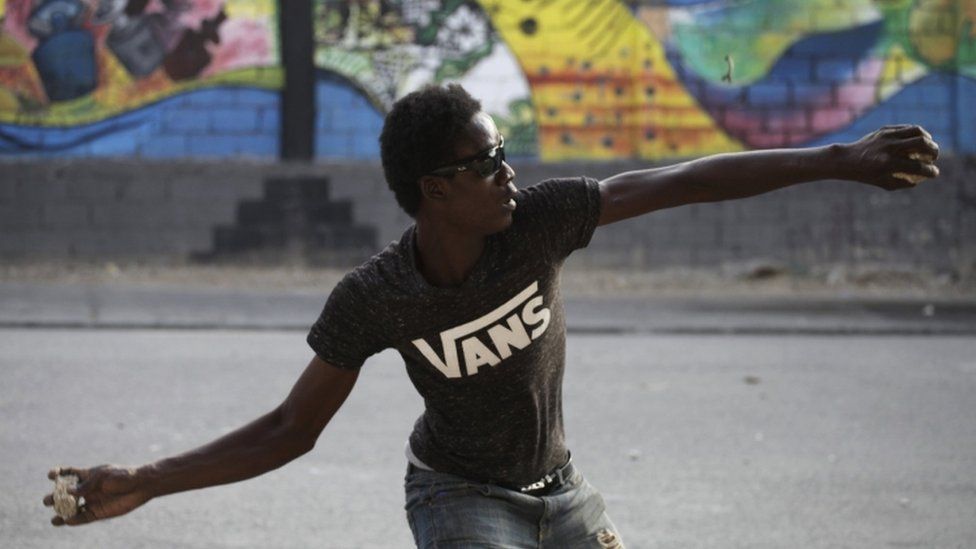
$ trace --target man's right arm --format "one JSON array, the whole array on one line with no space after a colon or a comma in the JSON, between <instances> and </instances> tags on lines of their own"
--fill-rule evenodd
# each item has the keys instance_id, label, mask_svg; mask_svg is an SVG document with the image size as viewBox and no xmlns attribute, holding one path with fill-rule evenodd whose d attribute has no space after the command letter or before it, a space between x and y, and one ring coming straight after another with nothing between
<instances>
[{"instance_id":1,"label":"man's right arm","mask_svg":"<svg viewBox=\"0 0 976 549\"><path fill-rule=\"evenodd\" d=\"M244 480L277 468L310 451L322 431L349 395L358 377L358 370L338 368L316 356L311 361L286 398L277 408L242 427L199 448L134 469L109 466L101 466L89 469L63 469L61 474L73 474L79 476L79 485L72 493L85 499L85 506L82 512L67 521L56 516L51 522L56 525L77 525L122 515L159 496ZM43 499L46 505L53 505L53 497L49 495ZM52 471L48 477L53 478L57 473Z\"/></svg>"}]
</instances>

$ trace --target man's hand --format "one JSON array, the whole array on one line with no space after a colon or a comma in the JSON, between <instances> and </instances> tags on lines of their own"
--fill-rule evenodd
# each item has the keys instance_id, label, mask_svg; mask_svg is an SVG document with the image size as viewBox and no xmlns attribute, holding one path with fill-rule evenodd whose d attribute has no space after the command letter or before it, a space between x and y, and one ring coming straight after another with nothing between
<instances>
[{"instance_id":1,"label":"man's hand","mask_svg":"<svg viewBox=\"0 0 976 549\"><path fill-rule=\"evenodd\" d=\"M938 158L939 147L930 134L920 126L906 125L886 126L866 136L854 143L843 146L847 153L846 162L851 171L851 179L876 186L888 190L894 190L913 187L921 180L938 176L939 171L933 162Z\"/></svg>"},{"instance_id":2,"label":"man's hand","mask_svg":"<svg viewBox=\"0 0 976 549\"><path fill-rule=\"evenodd\" d=\"M60 468L60 475L76 475L79 480L78 486L68 493L78 498L83 498L77 514L67 520L57 515L50 520L54 526L70 525L74 526L123 515L137 508L151 499L150 493L134 469L105 465L88 469ZM53 494L49 494L42 499L45 506L53 507L54 502ZM54 480L59 473L58 469L48 472L48 479Z\"/></svg>"}]
</instances>

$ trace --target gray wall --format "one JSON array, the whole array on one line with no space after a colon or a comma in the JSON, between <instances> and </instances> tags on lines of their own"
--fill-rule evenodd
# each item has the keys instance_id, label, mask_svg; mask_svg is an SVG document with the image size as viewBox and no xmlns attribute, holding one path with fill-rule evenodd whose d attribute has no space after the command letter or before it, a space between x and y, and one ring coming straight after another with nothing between
<instances>
[{"instance_id":1,"label":"gray wall","mask_svg":"<svg viewBox=\"0 0 976 549\"><path fill-rule=\"evenodd\" d=\"M262 197L264 179L271 176L316 175L330 178L332 198L352 200L355 223L375 225L378 235L377 248L398 237L411 220L398 209L375 163L323 163L312 165L237 162L68 161L0 162L0 260L5 262L43 260L95 260L183 262L192 254L211 251L214 226L233 224L238 201ZM864 264L931 269L969 277L976 269L976 158L948 158L939 161L943 176L911 190L892 193L852 183L832 181L803 185L744 200L689 206L655 213L600 229L590 248L573 261L581 266L650 268L672 266L705 267L760 259L777 261L800 271L824 264ZM544 165L516 161L520 187L546 177L582 174L599 177L638 167L634 164L568 164Z\"/></svg>"}]
</instances>

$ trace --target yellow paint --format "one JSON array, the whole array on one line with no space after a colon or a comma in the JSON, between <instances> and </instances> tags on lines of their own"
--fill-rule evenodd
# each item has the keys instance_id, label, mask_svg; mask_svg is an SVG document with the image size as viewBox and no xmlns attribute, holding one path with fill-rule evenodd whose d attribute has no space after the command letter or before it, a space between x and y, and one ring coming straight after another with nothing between
<instances>
[{"instance_id":1,"label":"yellow paint","mask_svg":"<svg viewBox=\"0 0 976 549\"><path fill-rule=\"evenodd\" d=\"M970 14L976 9L971 4L960 8L954 0L919 0L909 17L909 31L912 44L927 63L938 66L950 62L955 58L959 45L959 40L965 20L960 14Z\"/></svg>"},{"instance_id":2,"label":"yellow paint","mask_svg":"<svg viewBox=\"0 0 976 549\"><path fill-rule=\"evenodd\" d=\"M927 74L928 70L926 66L912 59L898 43L892 46L884 60L878 84L878 101L884 101L902 89L905 85L914 81Z\"/></svg>"},{"instance_id":3,"label":"yellow paint","mask_svg":"<svg viewBox=\"0 0 976 549\"><path fill-rule=\"evenodd\" d=\"M550 161L582 158L601 159L636 157L654 159L742 149L742 145L723 131L684 88L667 61L663 47L643 22L635 18L624 4L616 0L521 0L517 2L482 0L481 4L506 43L516 56L529 82L539 130L540 153L543 160Z\"/></svg>"},{"instance_id":4,"label":"yellow paint","mask_svg":"<svg viewBox=\"0 0 976 549\"><path fill-rule=\"evenodd\" d=\"M91 94L78 99L50 104L35 112L23 112L0 110L0 123L13 122L44 127L77 125L100 121L106 118L134 110L183 92L226 84L239 84L276 89L281 87L283 80L283 71L276 67L262 67L237 70L217 75L205 80L196 80L171 85L163 74L136 81L129 86L101 86ZM106 70L117 73L115 78L119 78L117 69L125 70L120 67L114 68L110 66Z\"/></svg>"},{"instance_id":5,"label":"yellow paint","mask_svg":"<svg viewBox=\"0 0 976 549\"><path fill-rule=\"evenodd\" d=\"M226 14L229 19L247 19L264 20L268 19L276 13L275 4L275 0L228 0L223 7Z\"/></svg>"}]
</instances>

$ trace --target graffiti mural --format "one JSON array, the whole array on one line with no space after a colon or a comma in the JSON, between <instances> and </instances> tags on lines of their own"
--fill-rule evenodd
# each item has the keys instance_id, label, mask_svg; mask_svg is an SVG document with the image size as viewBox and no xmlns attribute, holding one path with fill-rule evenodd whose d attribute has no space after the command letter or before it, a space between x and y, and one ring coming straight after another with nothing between
<instances>
[{"instance_id":1,"label":"graffiti mural","mask_svg":"<svg viewBox=\"0 0 976 549\"><path fill-rule=\"evenodd\" d=\"M271 89L279 87L275 0L9 0L0 3L0 136L7 136L7 149L45 151L44 139L94 124L112 131L104 122L147 108L166 98L217 86L238 86Z\"/></svg>"},{"instance_id":2,"label":"graffiti mural","mask_svg":"<svg viewBox=\"0 0 976 549\"><path fill-rule=\"evenodd\" d=\"M949 73L972 78L974 70L974 15L976 3L971 0L856 0L840 4L828 0L794 1L769 0L757 2L725 2L699 9L695 5L669 10L667 29L673 62L689 90L693 90L703 107L731 134L752 148L803 144L848 127L872 110L885 108L885 103L908 87L922 82L923 87L934 87L936 97L957 93L952 85L923 83L933 73ZM726 68L725 54L735 58L735 82L720 80ZM908 112L911 121L926 122L924 114ZM953 131L934 120L933 127L949 134ZM951 110L951 100L940 106Z\"/></svg>"},{"instance_id":3,"label":"graffiti mural","mask_svg":"<svg viewBox=\"0 0 976 549\"><path fill-rule=\"evenodd\" d=\"M313 0L314 58L318 70L316 152L322 158L378 158L376 142L384 114L396 99L428 83L460 82L480 98L505 135L512 154L550 161L679 158L723 151L817 144L852 138L881 124L912 122L927 125L948 150L976 153L976 0L420 0ZM0 0L0 153L200 156L274 155L277 147L280 71L277 44L277 0Z\"/></svg>"},{"instance_id":4,"label":"graffiti mural","mask_svg":"<svg viewBox=\"0 0 976 549\"><path fill-rule=\"evenodd\" d=\"M976 92L976 0L692 0L650 1L582 0L362 0L346 2L320 0L317 5L317 66L346 79L382 113L392 101L428 82L460 81L489 102L488 109L509 133L516 132L523 153L534 152L543 160L687 157L722 151L810 144L851 137L874 124L913 122L929 125L950 149L976 152L969 98Z\"/></svg>"},{"instance_id":5,"label":"graffiti mural","mask_svg":"<svg viewBox=\"0 0 976 549\"><path fill-rule=\"evenodd\" d=\"M496 31L489 16L478 3L459 0L348 1L320 0L315 4L316 64L319 68L342 76L358 87L381 112L387 111L395 100L427 83L458 81L483 102L485 109L492 114L514 154L537 154L537 136L531 104L529 86L516 58Z\"/></svg>"}]
</instances>

